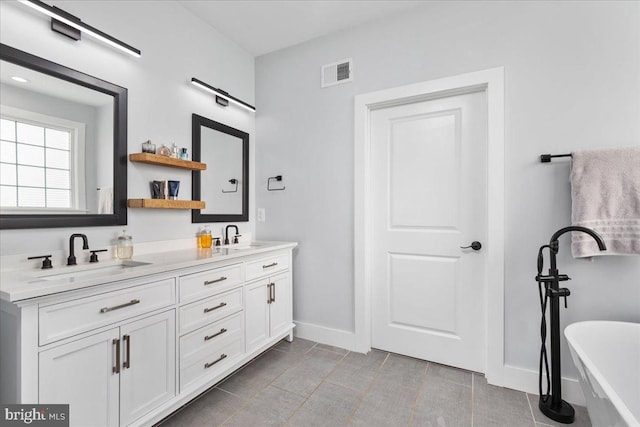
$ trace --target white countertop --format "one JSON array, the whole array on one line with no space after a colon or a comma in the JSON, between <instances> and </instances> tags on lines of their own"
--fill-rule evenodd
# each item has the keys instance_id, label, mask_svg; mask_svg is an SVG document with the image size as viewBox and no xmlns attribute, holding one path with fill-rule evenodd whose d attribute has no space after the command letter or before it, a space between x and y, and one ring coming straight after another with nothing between
<instances>
[{"instance_id":1,"label":"white countertop","mask_svg":"<svg viewBox=\"0 0 640 427\"><path fill-rule=\"evenodd\" d=\"M44 270L40 269L20 270L3 272L0 278L0 299L11 302L18 301L71 291L108 283L161 273L249 256L281 249L291 249L298 245L294 242L271 242L262 241L249 244L243 244L215 247L208 249L195 248L142 254L133 257L132 262L145 264L127 268L117 268L124 263L118 260L108 260L93 264L86 264L70 267L60 267ZM78 271L77 277L71 274ZM55 278L59 274L61 278Z\"/></svg>"}]
</instances>

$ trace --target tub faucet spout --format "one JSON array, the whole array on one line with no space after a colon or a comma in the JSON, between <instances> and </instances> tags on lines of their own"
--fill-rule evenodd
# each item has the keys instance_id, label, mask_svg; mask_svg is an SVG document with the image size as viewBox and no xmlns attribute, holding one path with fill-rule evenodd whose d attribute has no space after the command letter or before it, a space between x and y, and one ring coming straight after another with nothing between
<instances>
[{"instance_id":1,"label":"tub faucet spout","mask_svg":"<svg viewBox=\"0 0 640 427\"><path fill-rule=\"evenodd\" d=\"M577 226L570 226L557 230L552 236L550 240L550 246L552 250L556 253L558 252L558 238L563 234L570 231L577 231L585 233L591 236L596 242L600 251L604 251L607 249L604 241L598 233L591 229L585 227Z\"/></svg>"}]
</instances>

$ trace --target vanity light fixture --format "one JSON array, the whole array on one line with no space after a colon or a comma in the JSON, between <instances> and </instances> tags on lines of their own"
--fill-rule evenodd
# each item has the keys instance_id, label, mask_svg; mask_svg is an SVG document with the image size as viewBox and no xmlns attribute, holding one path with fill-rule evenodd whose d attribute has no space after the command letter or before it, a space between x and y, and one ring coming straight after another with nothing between
<instances>
[{"instance_id":1,"label":"vanity light fixture","mask_svg":"<svg viewBox=\"0 0 640 427\"><path fill-rule=\"evenodd\" d=\"M32 8L44 14L53 18L52 27L54 31L62 32L54 27L55 21L65 24L78 30L135 57L141 57L141 51L103 32L83 22L79 19L56 7L47 4L39 0L18 0L23 4ZM75 39L76 38L62 31L63 34Z\"/></svg>"},{"instance_id":2,"label":"vanity light fixture","mask_svg":"<svg viewBox=\"0 0 640 427\"><path fill-rule=\"evenodd\" d=\"M227 92L218 88L216 88L194 77L191 79L191 83L195 86L212 94L216 95L216 103L222 106L226 107L231 102L241 107L250 111L255 112L257 108L239 99L232 96Z\"/></svg>"}]
</instances>

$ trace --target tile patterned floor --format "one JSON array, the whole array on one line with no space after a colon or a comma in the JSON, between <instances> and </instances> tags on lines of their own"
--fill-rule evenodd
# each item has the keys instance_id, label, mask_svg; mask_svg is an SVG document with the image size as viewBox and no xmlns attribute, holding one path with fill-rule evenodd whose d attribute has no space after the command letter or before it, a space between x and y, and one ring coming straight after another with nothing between
<instances>
[{"instance_id":1,"label":"tile patterned floor","mask_svg":"<svg viewBox=\"0 0 640 427\"><path fill-rule=\"evenodd\" d=\"M181 427L230 426L247 427L270 426L296 426L303 427L326 426L414 426L437 427L470 426L478 427L491 426L520 427L564 426L545 418L537 408L537 396L489 385L482 375L377 350L365 355L297 338L291 343L283 341L160 423L158 427ZM585 407L576 407L575 427L592 426Z\"/></svg>"}]
</instances>

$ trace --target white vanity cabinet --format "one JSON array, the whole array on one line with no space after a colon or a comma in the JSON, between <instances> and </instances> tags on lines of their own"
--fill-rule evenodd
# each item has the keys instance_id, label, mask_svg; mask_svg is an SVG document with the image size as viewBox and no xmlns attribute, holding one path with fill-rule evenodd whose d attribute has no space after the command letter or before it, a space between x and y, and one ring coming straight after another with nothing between
<instances>
[{"instance_id":1,"label":"white vanity cabinet","mask_svg":"<svg viewBox=\"0 0 640 427\"><path fill-rule=\"evenodd\" d=\"M38 393L40 402L70 404L70 424L80 426L111 426L128 425L135 420L175 396L175 309L137 320L118 327L40 352L39 357Z\"/></svg>"},{"instance_id":2,"label":"white vanity cabinet","mask_svg":"<svg viewBox=\"0 0 640 427\"><path fill-rule=\"evenodd\" d=\"M293 243L273 243L260 244L259 249L222 249L205 257L194 251L154 254L140 260L150 266L119 275L101 276L78 284L72 280L62 283L33 279L35 271L22 282L14 279L9 286L4 275L0 289L0 402L5 403L70 404L70 427L107 426L152 426L284 338L293 339L291 266Z\"/></svg>"},{"instance_id":3,"label":"white vanity cabinet","mask_svg":"<svg viewBox=\"0 0 640 427\"><path fill-rule=\"evenodd\" d=\"M285 256L273 256L248 263L246 272L247 280L251 279L255 280L245 285L245 292L246 306L245 310L246 326L246 338L247 352L258 348L273 337L278 336L287 331L292 322L291 298L292 292L291 275L289 271L289 259Z\"/></svg>"}]
</instances>

